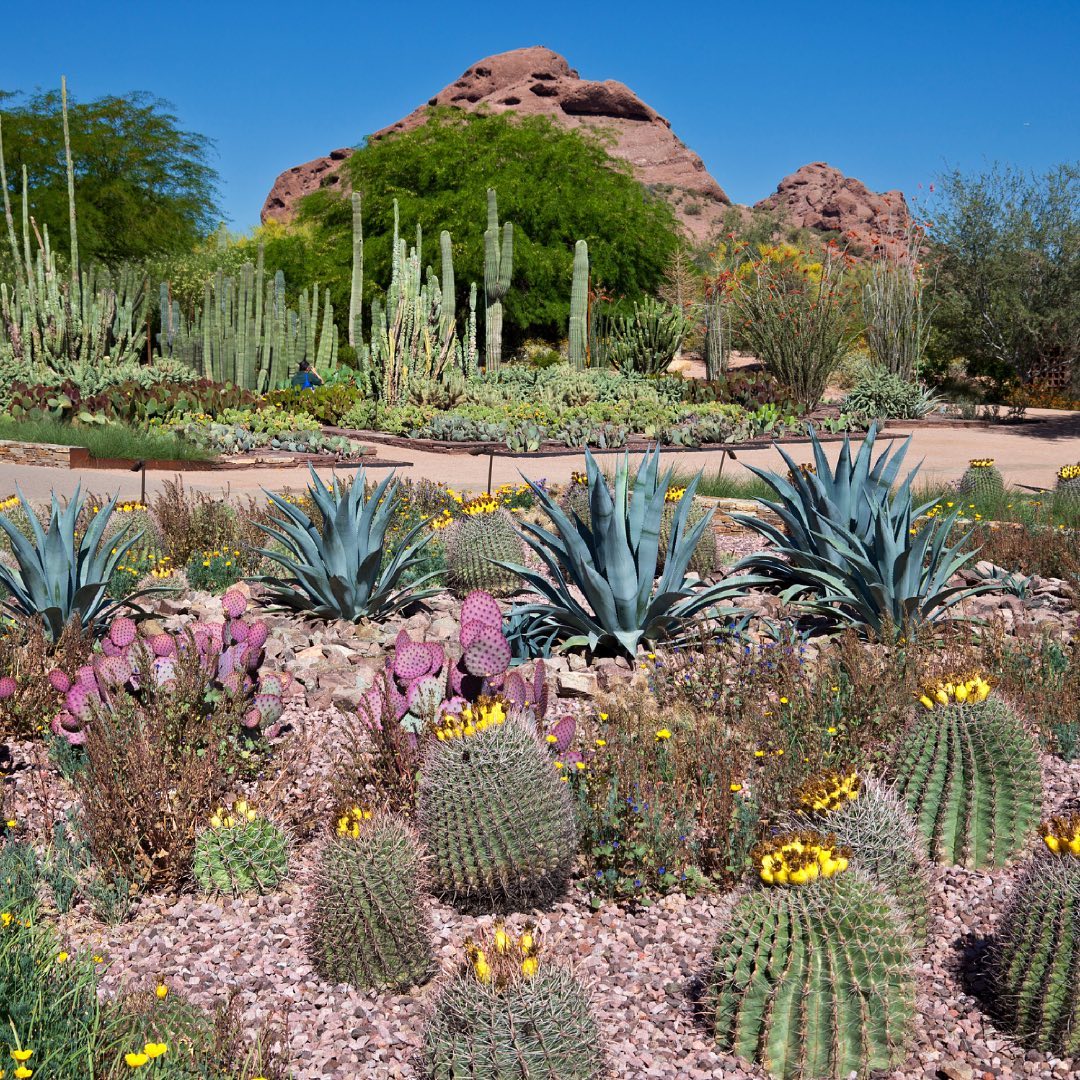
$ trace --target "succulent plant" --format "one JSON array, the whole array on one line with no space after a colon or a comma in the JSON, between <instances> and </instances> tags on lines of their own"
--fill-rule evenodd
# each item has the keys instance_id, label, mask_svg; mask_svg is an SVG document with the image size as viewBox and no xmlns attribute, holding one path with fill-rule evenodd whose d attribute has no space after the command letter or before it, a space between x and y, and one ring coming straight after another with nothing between
<instances>
[{"instance_id":1,"label":"succulent plant","mask_svg":"<svg viewBox=\"0 0 1080 1080\"><path fill-rule=\"evenodd\" d=\"M465 515L445 529L444 538L448 586L455 595L464 595L475 590L482 590L496 596L506 596L521 587L518 576L502 564L522 562L524 555L524 547L508 513L492 500L476 499L464 505Z\"/></svg>"},{"instance_id":2,"label":"succulent plant","mask_svg":"<svg viewBox=\"0 0 1080 1080\"><path fill-rule=\"evenodd\" d=\"M231 807L217 809L210 818L209 825L196 839L193 860L193 872L199 887L206 892L238 896L250 893L263 894L274 890L284 878L287 871L289 852L288 839L283 831L241 799Z\"/></svg>"},{"instance_id":3,"label":"succulent plant","mask_svg":"<svg viewBox=\"0 0 1080 1080\"><path fill-rule=\"evenodd\" d=\"M1001 497L1005 491L1004 481L992 458L971 459L958 485L959 495L977 499Z\"/></svg>"},{"instance_id":4,"label":"succulent plant","mask_svg":"<svg viewBox=\"0 0 1080 1080\"><path fill-rule=\"evenodd\" d=\"M692 553L687 569L704 578L716 573L719 563L716 538L711 528L707 528L702 534ZM662 567L666 562L667 554L671 539L672 527L679 503L684 496L684 488L669 489L666 497L667 501L661 523L658 566ZM699 500L695 499L691 503L686 519L685 528L692 528L705 517L711 521L712 515L707 507Z\"/></svg>"},{"instance_id":5,"label":"succulent plant","mask_svg":"<svg viewBox=\"0 0 1080 1080\"><path fill-rule=\"evenodd\" d=\"M699 478L692 479L672 519L668 559L658 576L660 533L667 491L672 485L672 471L659 475L659 450L647 451L638 467L631 497L629 456L625 454L618 466L612 492L589 450L585 450L589 500L589 523L568 516L543 486L529 482L539 503L554 525L555 532L527 522L521 524L522 537L542 563L547 573L508 563L545 601L523 606L514 614L534 625L527 633L542 633L545 627L566 645L617 649L633 656L641 643L680 639L720 601L731 599L764 579L750 577L729 579L707 587L687 579L686 569L711 519L711 512L690 528L687 519Z\"/></svg>"},{"instance_id":6,"label":"succulent plant","mask_svg":"<svg viewBox=\"0 0 1080 1080\"><path fill-rule=\"evenodd\" d=\"M926 940L929 912L930 879L923 841L915 823L903 802L887 785L872 777L862 777L855 771L840 773L831 770L807 780L797 791L790 820L793 828L823 827L851 852L857 866L890 894L908 920L915 943L921 947Z\"/></svg>"},{"instance_id":7,"label":"succulent plant","mask_svg":"<svg viewBox=\"0 0 1080 1080\"><path fill-rule=\"evenodd\" d=\"M1005 1025L1023 1044L1057 1056L1080 1056L1080 813L1052 819L1042 827L1044 848L1032 859L1020 876L991 947L990 977L996 1007Z\"/></svg>"},{"instance_id":8,"label":"succulent plant","mask_svg":"<svg viewBox=\"0 0 1080 1080\"><path fill-rule=\"evenodd\" d=\"M776 492L777 501L757 500L781 521L780 527L754 515L732 514L733 519L770 540L771 549L744 558L734 569L755 571L778 589L784 602L796 602L812 612L879 633L889 625L898 636L921 623L939 621L959 602L987 589L987 585L953 586L949 581L976 553L963 550L967 536L946 547L959 512L915 526L934 502L914 508L911 489L917 468L890 494L911 438L894 453L887 449L871 463L877 430L873 426L853 459L847 436L833 470L813 429L810 433L816 472L804 472L782 448L777 448L787 466L789 478L748 466Z\"/></svg>"},{"instance_id":9,"label":"succulent plant","mask_svg":"<svg viewBox=\"0 0 1080 1080\"><path fill-rule=\"evenodd\" d=\"M779 1079L866 1076L873 1070L896 1066L902 1059L915 1014L914 946L904 919L887 893L854 867L832 837L806 832L782 835L754 850L758 881L730 906L715 946L706 995L707 1012L720 1048L760 1065Z\"/></svg>"},{"instance_id":10,"label":"succulent plant","mask_svg":"<svg viewBox=\"0 0 1080 1080\"><path fill-rule=\"evenodd\" d=\"M402 821L353 807L339 819L335 837L329 841L317 863L311 887L311 916L307 944L313 964L324 979L334 983L348 983L360 989L400 991L427 981L435 964L423 893L425 873L417 837Z\"/></svg>"},{"instance_id":11,"label":"succulent plant","mask_svg":"<svg viewBox=\"0 0 1080 1080\"><path fill-rule=\"evenodd\" d=\"M1069 498L1080 496L1080 463L1063 466L1058 470L1055 489L1058 494Z\"/></svg>"},{"instance_id":12,"label":"succulent plant","mask_svg":"<svg viewBox=\"0 0 1080 1080\"><path fill-rule=\"evenodd\" d=\"M1037 747L1022 725L1004 704L989 695L989 684L977 677L948 679L921 695L922 708L900 738L893 752L891 770L896 790L914 818L930 857L939 863L963 865L975 869L1002 865L1022 850L1039 820L1042 785Z\"/></svg>"},{"instance_id":13,"label":"succulent plant","mask_svg":"<svg viewBox=\"0 0 1080 1080\"><path fill-rule=\"evenodd\" d=\"M433 886L438 894L467 910L513 910L548 902L562 891L577 851L578 832L569 790L559 777L531 718L512 708L501 698L483 698L444 716L434 738L426 748L420 778L418 812L421 834L431 855Z\"/></svg>"},{"instance_id":14,"label":"succulent plant","mask_svg":"<svg viewBox=\"0 0 1080 1080\"><path fill-rule=\"evenodd\" d=\"M413 526L383 564L387 531L397 511L399 496L392 472L367 495L365 470L361 469L350 488L335 484L329 489L309 465L311 477L308 494L323 518L321 531L302 508L268 491L269 498L281 515L269 525L257 523L259 528L284 546L287 555L276 549L259 549L260 553L283 566L291 576L286 580L269 576L259 579L269 587L271 600L286 609L309 613L320 618L356 621L362 618L383 618L435 592L418 588L430 574L409 585L401 584L403 575L416 565L432 533L424 536L426 521Z\"/></svg>"},{"instance_id":15,"label":"succulent plant","mask_svg":"<svg viewBox=\"0 0 1080 1080\"><path fill-rule=\"evenodd\" d=\"M441 986L423 1037L422 1058L424 1075L434 1080L598 1080L607 1075L604 1050L587 991L568 966L544 956L534 928L529 924L518 937L498 923L489 942L466 942L464 962Z\"/></svg>"}]
</instances>

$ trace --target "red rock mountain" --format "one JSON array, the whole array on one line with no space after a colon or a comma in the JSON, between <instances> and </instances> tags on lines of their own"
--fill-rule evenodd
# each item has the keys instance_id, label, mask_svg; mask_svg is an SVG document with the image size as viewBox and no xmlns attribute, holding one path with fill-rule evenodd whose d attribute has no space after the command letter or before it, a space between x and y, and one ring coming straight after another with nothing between
<instances>
[{"instance_id":1,"label":"red rock mountain","mask_svg":"<svg viewBox=\"0 0 1080 1080\"><path fill-rule=\"evenodd\" d=\"M670 123L620 82L583 80L558 53L544 47L529 47L495 55L473 65L459 78L406 117L370 136L379 138L423 124L428 106L444 105L466 109L548 116L561 127L599 130L612 137L611 154L627 161L643 184L656 187L671 203L691 239L701 243L714 235L731 201L697 155L672 132ZM783 181L776 194L758 205L777 205L797 224L819 229L862 230L867 236L880 225L877 216L887 208L889 215L907 210L899 191L880 196L820 162L805 167ZM299 199L317 189L342 186L341 164L353 153L348 147L280 173L263 206L262 220L289 221Z\"/></svg>"}]
</instances>

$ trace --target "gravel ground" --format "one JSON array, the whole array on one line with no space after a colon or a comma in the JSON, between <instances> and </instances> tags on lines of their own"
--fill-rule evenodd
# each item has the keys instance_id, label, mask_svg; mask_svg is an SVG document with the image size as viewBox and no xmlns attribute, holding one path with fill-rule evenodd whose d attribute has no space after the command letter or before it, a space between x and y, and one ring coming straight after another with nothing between
<instances>
[{"instance_id":1,"label":"gravel ground","mask_svg":"<svg viewBox=\"0 0 1080 1080\"><path fill-rule=\"evenodd\" d=\"M269 1016L286 1017L290 1040L289 1054L297 1079L418 1077L412 1063L435 983L408 995L378 996L323 984L313 972L302 945L306 921L302 882L317 849L309 843L297 852L289 886L272 896L219 901L189 894L174 901L151 897L139 903L134 919L114 929L88 920L79 908L61 921L65 939L106 956L103 987L150 986L161 980L205 1006L219 1005L230 989L240 990L246 1022L253 1026ZM698 977L706 968L723 898L668 898L647 911L628 912L612 906L595 913L573 895L538 919L547 950L572 961L592 988L615 1078L763 1077L764 1073L713 1049L709 1035L695 1020L692 1002ZM1054 1060L1016 1046L992 1025L976 998L980 957L1010 892L1013 869L984 873L937 867L933 873L933 916L929 944L920 964L920 1008L912 1054L891 1078L940 1077L958 1080L1021 1076L1046 1078L1080 1076L1080 1064ZM459 961L461 941L491 924L438 905L432 909L440 963L447 969ZM1046 759L1047 810L1080 797L1080 764ZM36 769L18 772L7 807L32 827L41 819L41 788L32 781ZM303 774L317 794L325 761L309 760ZM331 714L308 714L307 723L325 723Z\"/></svg>"}]
</instances>

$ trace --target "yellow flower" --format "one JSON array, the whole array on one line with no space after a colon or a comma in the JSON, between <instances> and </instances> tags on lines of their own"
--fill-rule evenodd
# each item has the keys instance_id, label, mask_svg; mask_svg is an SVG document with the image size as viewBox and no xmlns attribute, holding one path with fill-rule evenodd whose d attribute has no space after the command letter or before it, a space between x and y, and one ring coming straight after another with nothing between
<instances>
[{"instance_id":1,"label":"yellow flower","mask_svg":"<svg viewBox=\"0 0 1080 1080\"><path fill-rule=\"evenodd\" d=\"M159 1000L163 1000L169 995L169 987L164 983L159 983L155 988L155 995Z\"/></svg>"},{"instance_id":2,"label":"yellow flower","mask_svg":"<svg viewBox=\"0 0 1080 1080\"><path fill-rule=\"evenodd\" d=\"M552 734L548 734L546 737L546 743L553 744L557 743L557 737Z\"/></svg>"},{"instance_id":3,"label":"yellow flower","mask_svg":"<svg viewBox=\"0 0 1080 1080\"><path fill-rule=\"evenodd\" d=\"M785 705L789 703L789 699L786 697L781 696L779 699L780 704L785 704Z\"/></svg>"},{"instance_id":4,"label":"yellow flower","mask_svg":"<svg viewBox=\"0 0 1080 1080\"><path fill-rule=\"evenodd\" d=\"M66 962L69 958L69 954L65 951L61 951L57 957L57 962L62 963Z\"/></svg>"},{"instance_id":5,"label":"yellow flower","mask_svg":"<svg viewBox=\"0 0 1080 1080\"><path fill-rule=\"evenodd\" d=\"M596 747L601 748L607 746L606 740L602 739L596 739L595 742Z\"/></svg>"},{"instance_id":6,"label":"yellow flower","mask_svg":"<svg viewBox=\"0 0 1080 1080\"><path fill-rule=\"evenodd\" d=\"M527 956L522 963L522 972L526 979L531 978L536 974L538 967L538 958L534 956Z\"/></svg>"},{"instance_id":7,"label":"yellow flower","mask_svg":"<svg viewBox=\"0 0 1080 1080\"><path fill-rule=\"evenodd\" d=\"M23 1063L29 1060L33 1053L33 1050L29 1049L19 1049L11 1051L11 1056L16 1062Z\"/></svg>"},{"instance_id":8,"label":"yellow flower","mask_svg":"<svg viewBox=\"0 0 1080 1080\"><path fill-rule=\"evenodd\" d=\"M163 1042L159 1043L153 1042L149 1042L144 1045L144 1053L151 1059L155 1059L163 1055L167 1052L168 1048L167 1044Z\"/></svg>"},{"instance_id":9,"label":"yellow flower","mask_svg":"<svg viewBox=\"0 0 1080 1080\"><path fill-rule=\"evenodd\" d=\"M104 962L104 956L95 954L92 958L93 963L100 964Z\"/></svg>"},{"instance_id":10,"label":"yellow flower","mask_svg":"<svg viewBox=\"0 0 1080 1080\"><path fill-rule=\"evenodd\" d=\"M586 766L584 762L580 761L575 763L576 769L580 771L585 770Z\"/></svg>"},{"instance_id":11,"label":"yellow flower","mask_svg":"<svg viewBox=\"0 0 1080 1080\"><path fill-rule=\"evenodd\" d=\"M129 1052L124 1055L125 1064L134 1069L139 1068L146 1064L149 1060L149 1056L145 1053L133 1053Z\"/></svg>"},{"instance_id":12,"label":"yellow flower","mask_svg":"<svg viewBox=\"0 0 1080 1080\"><path fill-rule=\"evenodd\" d=\"M671 739L672 733L668 728L661 728L656 733L656 739L659 741L665 741Z\"/></svg>"},{"instance_id":13,"label":"yellow flower","mask_svg":"<svg viewBox=\"0 0 1080 1080\"><path fill-rule=\"evenodd\" d=\"M6 927L11 924L13 916L9 912L0 913L0 925Z\"/></svg>"},{"instance_id":14,"label":"yellow flower","mask_svg":"<svg viewBox=\"0 0 1080 1080\"><path fill-rule=\"evenodd\" d=\"M13 1076L19 1080L28 1080L33 1074L34 1071L24 1066L20 1066L14 1070Z\"/></svg>"},{"instance_id":15,"label":"yellow flower","mask_svg":"<svg viewBox=\"0 0 1080 1080\"><path fill-rule=\"evenodd\" d=\"M742 784L737 782L732 782L730 785L730 790L733 792L738 792L742 790Z\"/></svg>"}]
</instances>

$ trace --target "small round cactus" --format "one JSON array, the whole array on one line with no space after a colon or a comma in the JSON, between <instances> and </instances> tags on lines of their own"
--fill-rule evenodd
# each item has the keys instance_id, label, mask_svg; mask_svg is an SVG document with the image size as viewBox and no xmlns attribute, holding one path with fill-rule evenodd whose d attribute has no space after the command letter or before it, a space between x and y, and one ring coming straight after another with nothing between
<instances>
[{"instance_id":1,"label":"small round cactus","mask_svg":"<svg viewBox=\"0 0 1080 1080\"><path fill-rule=\"evenodd\" d=\"M1080 496L1080 463L1063 466L1058 470L1056 482L1056 492L1060 495L1070 498Z\"/></svg>"},{"instance_id":2,"label":"small round cactus","mask_svg":"<svg viewBox=\"0 0 1080 1080\"><path fill-rule=\"evenodd\" d=\"M210 818L209 827L196 838L193 866L194 875L200 887L207 892L238 895L271 892L283 879L287 871L289 848L287 837L281 829L257 813L246 801L239 800L232 807L218 809Z\"/></svg>"},{"instance_id":3,"label":"small round cactus","mask_svg":"<svg viewBox=\"0 0 1080 1080\"><path fill-rule=\"evenodd\" d=\"M507 512L492 500L473 500L465 505L465 516L451 524L444 533L448 587L457 595L465 595L471 590L481 589L497 596L506 596L521 589L521 579L512 571L500 566L498 562L523 564L525 552L524 544Z\"/></svg>"},{"instance_id":4,"label":"small round cactus","mask_svg":"<svg viewBox=\"0 0 1080 1080\"><path fill-rule=\"evenodd\" d=\"M958 486L959 495L975 499L1000 497L1004 495L1005 487L1002 475L995 465L994 459L990 458L970 459L969 465L962 477Z\"/></svg>"}]
</instances>

